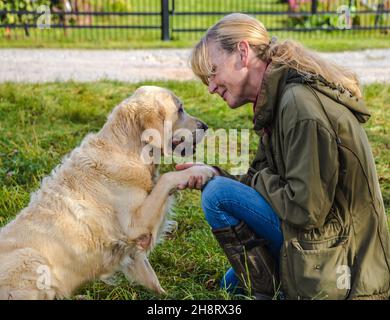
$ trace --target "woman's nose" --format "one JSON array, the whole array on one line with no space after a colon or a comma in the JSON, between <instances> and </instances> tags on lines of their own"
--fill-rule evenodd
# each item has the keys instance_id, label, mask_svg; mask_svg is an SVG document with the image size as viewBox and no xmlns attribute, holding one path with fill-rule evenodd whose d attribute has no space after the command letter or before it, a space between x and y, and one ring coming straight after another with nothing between
<instances>
[{"instance_id":1,"label":"woman's nose","mask_svg":"<svg viewBox=\"0 0 390 320\"><path fill-rule=\"evenodd\" d=\"M213 94L214 93L215 93L218 86L211 81L210 80L208 87L209 93Z\"/></svg>"}]
</instances>

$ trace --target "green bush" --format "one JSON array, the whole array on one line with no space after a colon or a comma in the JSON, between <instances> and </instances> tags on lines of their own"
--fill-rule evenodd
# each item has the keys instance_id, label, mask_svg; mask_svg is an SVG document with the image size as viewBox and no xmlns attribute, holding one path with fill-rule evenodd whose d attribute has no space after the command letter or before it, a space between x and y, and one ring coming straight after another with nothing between
<instances>
[{"instance_id":1,"label":"green bush","mask_svg":"<svg viewBox=\"0 0 390 320\"><path fill-rule=\"evenodd\" d=\"M92 6L93 7L105 12L130 12L132 8L131 3L131 1L125 0L104 0L106 1L98 0L90 0L89 2Z\"/></svg>"},{"instance_id":2,"label":"green bush","mask_svg":"<svg viewBox=\"0 0 390 320\"><path fill-rule=\"evenodd\" d=\"M45 5L50 6L50 0L0 0L0 11L25 11L36 12L37 8L41 5ZM4 24L14 25L15 24L30 24L35 23L37 18L35 15L31 14L4 13L0 15L0 21Z\"/></svg>"},{"instance_id":3,"label":"green bush","mask_svg":"<svg viewBox=\"0 0 390 320\"><path fill-rule=\"evenodd\" d=\"M293 27L298 29L303 28L318 28L318 27L326 29L331 28L339 28L340 20L340 16L337 14L316 14L308 16L306 15L301 15L293 16L289 17L286 23L288 27ZM329 11L338 12L341 8L340 3L331 3L330 5L326 2L320 1L318 3L317 12L325 11ZM356 14L357 8L354 1L352 1L349 7L350 13L350 17L352 20L352 25L360 25L360 17ZM299 12L311 12L311 2L304 2L299 5ZM344 24L344 20L340 22Z\"/></svg>"}]
</instances>

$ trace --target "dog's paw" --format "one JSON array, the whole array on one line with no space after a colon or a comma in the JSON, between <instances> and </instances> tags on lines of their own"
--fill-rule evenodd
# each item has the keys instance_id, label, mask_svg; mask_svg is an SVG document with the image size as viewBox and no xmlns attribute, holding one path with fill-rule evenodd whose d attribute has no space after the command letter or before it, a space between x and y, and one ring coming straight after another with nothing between
<instances>
[{"instance_id":1,"label":"dog's paw","mask_svg":"<svg viewBox=\"0 0 390 320\"><path fill-rule=\"evenodd\" d=\"M156 288L155 292L160 295L165 295L167 294L165 290L160 286L157 288Z\"/></svg>"},{"instance_id":2,"label":"dog's paw","mask_svg":"<svg viewBox=\"0 0 390 320\"><path fill-rule=\"evenodd\" d=\"M120 282L120 280L117 274L113 273L115 274L108 274L100 276L100 278L99 279L107 285L112 286L118 286Z\"/></svg>"}]
</instances>

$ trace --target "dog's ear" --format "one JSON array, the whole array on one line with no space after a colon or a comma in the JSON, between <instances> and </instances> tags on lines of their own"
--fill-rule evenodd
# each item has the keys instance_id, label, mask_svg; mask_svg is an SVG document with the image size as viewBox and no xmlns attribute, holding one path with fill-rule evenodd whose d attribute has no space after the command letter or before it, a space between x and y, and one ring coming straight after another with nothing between
<instances>
[{"instance_id":1,"label":"dog's ear","mask_svg":"<svg viewBox=\"0 0 390 320\"><path fill-rule=\"evenodd\" d=\"M154 108L148 108L147 110L143 110L143 112L140 116L141 140L149 145L159 149L163 148L164 144L164 123L166 115L165 109L160 102L157 101L153 104Z\"/></svg>"},{"instance_id":2,"label":"dog's ear","mask_svg":"<svg viewBox=\"0 0 390 320\"><path fill-rule=\"evenodd\" d=\"M106 132L125 144L130 139L128 138L134 135L138 135L137 130L138 127L137 122L136 112L130 108L124 102L115 108L109 116L104 128Z\"/></svg>"},{"instance_id":3,"label":"dog's ear","mask_svg":"<svg viewBox=\"0 0 390 320\"><path fill-rule=\"evenodd\" d=\"M149 109L144 111L144 112L141 116L141 129L144 130L151 129L155 129L159 131L161 133L163 133L164 122L166 115L165 109L161 103L156 98L156 103L154 104L155 108Z\"/></svg>"}]
</instances>

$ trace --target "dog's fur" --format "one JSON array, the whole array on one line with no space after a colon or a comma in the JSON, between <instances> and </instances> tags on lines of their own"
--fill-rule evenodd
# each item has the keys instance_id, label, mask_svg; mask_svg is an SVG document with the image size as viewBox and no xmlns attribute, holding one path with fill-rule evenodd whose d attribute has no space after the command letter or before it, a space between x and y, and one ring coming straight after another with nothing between
<instances>
[{"instance_id":1,"label":"dog's fur","mask_svg":"<svg viewBox=\"0 0 390 320\"><path fill-rule=\"evenodd\" d=\"M124 101L114 109L103 128L96 134L87 135L79 147L72 151L52 173L42 181L40 189L32 194L29 205L12 221L0 230L0 299L48 299L68 297L82 284L96 278L106 278L120 269L129 280L133 280L158 293L164 292L147 258L148 253L155 245L164 228L169 195L178 185L186 182L190 175L201 175L206 179L210 177L208 172L191 171L170 172L155 180L156 164L145 164L140 156L145 144L140 138L144 130L152 128L158 130L163 137L163 121L172 121L173 129L186 128L192 131L204 127L203 123L181 111L179 99L166 89L148 86L139 88L130 98Z\"/></svg>"}]
</instances>

